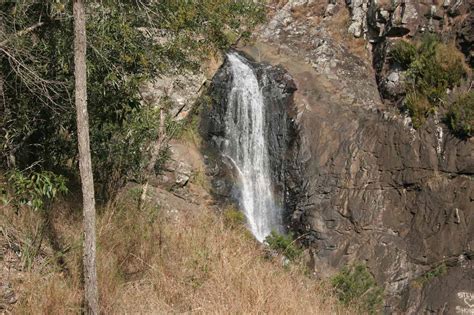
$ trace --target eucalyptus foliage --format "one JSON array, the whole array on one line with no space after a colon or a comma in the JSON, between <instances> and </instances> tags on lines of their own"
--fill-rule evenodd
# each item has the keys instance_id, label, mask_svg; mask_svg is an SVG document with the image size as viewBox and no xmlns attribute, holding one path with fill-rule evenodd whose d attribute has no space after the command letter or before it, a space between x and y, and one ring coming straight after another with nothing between
<instances>
[{"instance_id":1,"label":"eucalyptus foliage","mask_svg":"<svg viewBox=\"0 0 474 315\"><path fill-rule=\"evenodd\" d=\"M164 75L197 70L203 59L221 49L225 49L240 37L248 35L250 30L264 17L263 6L252 0L172 0L154 1L139 0L135 1L88 1L87 14L87 33L88 101L94 174L97 183L106 191L111 183L116 184L134 177L144 162L145 154L150 142L157 138L155 113L143 104L138 88L146 81ZM34 1L30 0L4 1L0 6L0 117L0 167L24 169L35 164L34 170L53 170L62 173L77 169L77 154L75 116L73 101L74 90L73 61L73 37L71 1L59 0Z\"/></svg>"},{"instance_id":2,"label":"eucalyptus foliage","mask_svg":"<svg viewBox=\"0 0 474 315\"><path fill-rule=\"evenodd\" d=\"M11 170L8 174L8 181L13 190L14 195L12 201L15 206L26 205L35 210L45 210L49 203L53 201L60 194L66 194L68 191L66 184L66 180L63 176L47 171L35 172L27 173L16 170Z\"/></svg>"}]
</instances>

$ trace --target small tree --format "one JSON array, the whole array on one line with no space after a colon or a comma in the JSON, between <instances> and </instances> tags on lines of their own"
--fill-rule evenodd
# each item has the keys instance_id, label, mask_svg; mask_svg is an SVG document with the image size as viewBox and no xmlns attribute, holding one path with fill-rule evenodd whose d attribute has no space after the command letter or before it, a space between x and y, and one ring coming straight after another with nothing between
<instances>
[{"instance_id":1,"label":"small tree","mask_svg":"<svg viewBox=\"0 0 474 315\"><path fill-rule=\"evenodd\" d=\"M292 261L295 260L301 256L304 251L298 247L292 233L288 234L289 235L280 234L276 231L272 230L270 234L265 239L265 243L272 249L283 255Z\"/></svg>"},{"instance_id":2,"label":"small tree","mask_svg":"<svg viewBox=\"0 0 474 315\"><path fill-rule=\"evenodd\" d=\"M89 123L87 107L87 85L86 62L86 38L85 11L84 0L74 0L73 6L74 24L74 57L75 73L75 99L77 118L77 129L79 153L79 164L82 187L83 201L84 231L84 251L83 256L85 287L85 305L87 314L99 314L97 281L96 266L96 244L95 221L95 206L94 187L90 149L89 130Z\"/></svg>"},{"instance_id":3,"label":"small tree","mask_svg":"<svg viewBox=\"0 0 474 315\"><path fill-rule=\"evenodd\" d=\"M51 212L51 205L60 194L66 194L68 191L66 184L66 178L49 171L21 171L14 169L7 173L9 187L12 189L12 197L8 196L4 198L4 203L11 203L19 212L21 206L28 207L40 213L41 221L39 225L40 229L34 231L32 239L24 242L24 252L29 254L22 255L23 264L28 268L36 257L40 252L43 240L47 230L52 228Z\"/></svg>"},{"instance_id":4,"label":"small tree","mask_svg":"<svg viewBox=\"0 0 474 315\"><path fill-rule=\"evenodd\" d=\"M345 267L330 280L335 290L336 295L342 304L347 305L355 304L361 311L371 314L377 313L383 301L383 289L377 286L375 279L369 271L365 264L357 264Z\"/></svg>"}]
</instances>

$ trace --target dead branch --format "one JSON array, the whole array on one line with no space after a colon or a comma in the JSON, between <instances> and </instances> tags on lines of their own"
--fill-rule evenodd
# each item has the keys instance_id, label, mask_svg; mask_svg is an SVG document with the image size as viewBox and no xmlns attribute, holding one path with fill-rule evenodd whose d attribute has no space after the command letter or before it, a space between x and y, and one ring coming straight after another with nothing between
<instances>
[{"instance_id":1,"label":"dead branch","mask_svg":"<svg viewBox=\"0 0 474 315\"><path fill-rule=\"evenodd\" d=\"M42 26L43 24L44 26L44 22L38 22L38 23L19 31L12 36L0 42L0 47L4 47L12 38L16 37L20 37L29 33Z\"/></svg>"}]
</instances>

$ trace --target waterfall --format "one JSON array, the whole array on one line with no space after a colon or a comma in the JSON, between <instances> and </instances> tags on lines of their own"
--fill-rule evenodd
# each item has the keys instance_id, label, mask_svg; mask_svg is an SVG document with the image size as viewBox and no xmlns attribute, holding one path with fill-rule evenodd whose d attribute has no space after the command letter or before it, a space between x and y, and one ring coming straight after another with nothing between
<instances>
[{"instance_id":1,"label":"waterfall","mask_svg":"<svg viewBox=\"0 0 474 315\"><path fill-rule=\"evenodd\" d=\"M240 202L247 219L250 230L261 243L272 230L280 231L282 225L281 210L275 203L270 176L269 154L268 150L265 123L265 103L258 80L254 72L245 59L236 53L231 53L227 55L230 65L233 80L231 89L229 93L225 122L226 128L226 141L224 151L224 155L230 159L239 173L240 180L239 187L241 198Z\"/></svg>"}]
</instances>

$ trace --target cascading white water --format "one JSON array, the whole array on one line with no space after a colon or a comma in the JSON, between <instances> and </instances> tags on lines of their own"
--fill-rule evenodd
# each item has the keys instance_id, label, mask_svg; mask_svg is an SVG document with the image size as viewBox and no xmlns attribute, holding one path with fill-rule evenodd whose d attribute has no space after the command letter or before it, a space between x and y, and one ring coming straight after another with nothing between
<instances>
[{"instance_id":1,"label":"cascading white water","mask_svg":"<svg viewBox=\"0 0 474 315\"><path fill-rule=\"evenodd\" d=\"M264 98L255 73L242 57L235 53L228 54L233 79L232 88L229 94L225 121L227 142L223 153L232 160L240 175L240 183L241 201L251 232L261 243L272 230L281 231L281 210L276 206L272 190L270 176L269 156L266 138Z\"/></svg>"}]
</instances>

